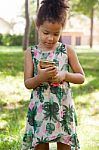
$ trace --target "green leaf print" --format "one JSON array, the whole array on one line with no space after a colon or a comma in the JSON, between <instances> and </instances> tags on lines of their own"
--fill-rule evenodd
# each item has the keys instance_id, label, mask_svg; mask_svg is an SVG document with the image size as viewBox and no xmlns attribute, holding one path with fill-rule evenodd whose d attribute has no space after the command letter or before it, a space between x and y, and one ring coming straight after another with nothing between
<instances>
[{"instance_id":1,"label":"green leaf print","mask_svg":"<svg viewBox=\"0 0 99 150\"><path fill-rule=\"evenodd\" d=\"M31 92L31 96L30 99L33 99L33 92Z\"/></svg>"},{"instance_id":2,"label":"green leaf print","mask_svg":"<svg viewBox=\"0 0 99 150\"><path fill-rule=\"evenodd\" d=\"M43 110L46 112L44 112L45 118L47 121L49 119L55 121L53 122L59 121L58 117L56 116L60 113L58 113L59 109L59 107L57 103L55 102L49 101L51 102L45 102L43 106Z\"/></svg>"},{"instance_id":3,"label":"green leaf print","mask_svg":"<svg viewBox=\"0 0 99 150\"><path fill-rule=\"evenodd\" d=\"M46 60L47 60L47 58L50 52L48 53L43 53L42 51L41 58L41 59Z\"/></svg>"},{"instance_id":4,"label":"green leaf print","mask_svg":"<svg viewBox=\"0 0 99 150\"><path fill-rule=\"evenodd\" d=\"M28 114L27 118L28 116L28 121L30 125L34 127L34 133L39 125L40 126L39 124L41 124L35 120L35 117L37 113L37 108L36 103L32 110L29 108Z\"/></svg>"},{"instance_id":5,"label":"green leaf print","mask_svg":"<svg viewBox=\"0 0 99 150\"><path fill-rule=\"evenodd\" d=\"M48 138L46 137L47 138L40 137L42 138L37 138L38 141L37 144L47 143L48 142Z\"/></svg>"},{"instance_id":6,"label":"green leaf print","mask_svg":"<svg viewBox=\"0 0 99 150\"><path fill-rule=\"evenodd\" d=\"M55 62L55 65L58 66L59 66L59 60L55 59L53 59L53 62Z\"/></svg>"},{"instance_id":7,"label":"green leaf print","mask_svg":"<svg viewBox=\"0 0 99 150\"><path fill-rule=\"evenodd\" d=\"M34 76L37 75L38 70L37 67L39 61L35 58L34 59Z\"/></svg>"},{"instance_id":8,"label":"green leaf print","mask_svg":"<svg viewBox=\"0 0 99 150\"><path fill-rule=\"evenodd\" d=\"M62 87L56 86L58 87L51 86L50 89L53 94L55 94L58 99L60 104L61 104L61 101L63 97L64 93L66 94L64 90L65 89L60 88Z\"/></svg>"},{"instance_id":9,"label":"green leaf print","mask_svg":"<svg viewBox=\"0 0 99 150\"><path fill-rule=\"evenodd\" d=\"M70 146L75 147L75 145L77 149L77 147L80 148L79 143L76 132L75 134L72 134L71 139L72 145Z\"/></svg>"},{"instance_id":10,"label":"green leaf print","mask_svg":"<svg viewBox=\"0 0 99 150\"><path fill-rule=\"evenodd\" d=\"M69 134L71 134L71 130L69 126L71 123L72 121L73 123L73 116L74 110L72 106L70 107L71 106L68 107L64 105L64 108L63 113L64 111L62 120L61 123L63 128L64 126L64 131L65 131Z\"/></svg>"},{"instance_id":11,"label":"green leaf print","mask_svg":"<svg viewBox=\"0 0 99 150\"><path fill-rule=\"evenodd\" d=\"M61 52L61 56L62 54L66 54L66 52L65 45L61 44L62 45L58 47L56 51L56 53L58 56Z\"/></svg>"},{"instance_id":12,"label":"green leaf print","mask_svg":"<svg viewBox=\"0 0 99 150\"><path fill-rule=\"evenodd\" d=\"M44 95L43 97L44 89L45 91L48 87L48 84L46 84L37 88L37 94L39 97L41 104L44 100Z\"/></svg>"},{"instance_id":13,"label":"green leaf print","mask_svg":"<svg viewBox=\"0 0 99 150\"><path fill-rule=\"evenodd\" d=\"M64 112L64 114L67 118L68 116L68 123L71 124L69 123L73 122L73 118L74 114L73 116L74 112L74 108L73 107L69 105L69 107L65 106L63 107L65 107Z\"/></svg>"},{"instance_id":14,"label":"green leaf print","mask_svg":"<svg viewBox=\"0 0 99 150\"><path fill-rule=\"evenodd\" d=\"M56 138L50 141L54 142L58 141L56 142L60 141L60 138L64 135L62 134L58 134Z\"/></svg>"},{"instance_id":15,"label":"green leaf print","mask_svg":"<svg viewBox=\"0 0 99 150\"><path fill-rule=\"evenodd\" d=\"M35 46L32 46L31 48L32 60L34 59L34 52Z\"/></svg>"},{"instance_id":16,"label":"green leaf print","mask_svg":"<svg viewBox=\"0 0 99 150\"><path fill-rule=\"evenodd\" d=\"M52 123L47 123L46 127L46 131L47 130L49 134L53 134L52 133L55 129L55 125Z\"/></svg>"},{"instance_id":17,"label":"green leaf print","mask_svg":"<svg viewBox=\"0 0 99 150\"><path fill-rule=\"evenodd\" d=\"M61 69L62 70L63 70L69 71L69 65L67 63L63 65Z\"/></svg>"},{"instance_id":18,"label":"green leaf print","mask_svg":"<svg viewBox=\"0 0 99 150\"><path fill-rule=\"evenodd\" d=\"M30 146L31 148L33 139L33 135L32 131L27 132L29 133L24 134L23 141L24 142L26 143L29 148Z\"/></svg>"}]
</instances>

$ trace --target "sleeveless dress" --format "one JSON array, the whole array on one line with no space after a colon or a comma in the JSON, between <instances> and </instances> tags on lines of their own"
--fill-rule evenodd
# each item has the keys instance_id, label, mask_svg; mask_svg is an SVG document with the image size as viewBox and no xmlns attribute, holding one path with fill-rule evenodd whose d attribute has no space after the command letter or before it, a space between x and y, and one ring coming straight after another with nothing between
<instances>
[{"instance_id":1,"label":"sleeveless dress","mask_svg":"<svg viewBox=\"0 0 99 150\"><path fill-rule=\"evenodd\" d=\"M26 150L33 149L39 144L44 143L55 142L59 142L70 145L71 149L72 150L80 149L79 148L79 142L77 136L76 129L77 121L74 104L69 83L65 82L61 83L63 84L53 84L53 85L46 83L41 84L41 85L31 92L31 96L28 110L27 119L26 130L23 139L22 150ZM38 75L37 74L37 66L39 62L41 59L53 61L56 63L58 70L62 70L69 71L68 57L67 54L66 46L61 43L60 42L58 47L57 47L55 51L52 51L44 52L39 49L38 50L38 46L34 46L31 48L32 58L34 65L34 76Z\"/></svg>"}]
</instances>

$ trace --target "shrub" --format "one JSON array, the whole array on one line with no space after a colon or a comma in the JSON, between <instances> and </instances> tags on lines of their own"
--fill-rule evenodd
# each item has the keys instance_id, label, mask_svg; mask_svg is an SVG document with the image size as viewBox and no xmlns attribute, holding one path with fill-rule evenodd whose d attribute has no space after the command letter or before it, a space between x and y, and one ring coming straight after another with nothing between
<instances>
[{"instance_id":1,"label":"shrub","mask_svg":"<svg viewBox=\"0 0 99 150\"><path fill-rule=\"evenodd\" d=\"M2 43L1 44L5 46L17 46L15 45L19 46L22 45L22 40L23 36L21 35L16 35L4 34L6 35L2 35L2 40L1 38Z\"/></svg>"},{"instance_id":2,"label":"shrub","mask_svg":"<svg viewBox=\"0 0 99 150\"><path fill-rule=\"evenodd\" d=\"M3 45L2 40L3 36L4 35L0 34L0 45Z\"/></svg>"},{"instance_id":3,"label":"shrub","mask_svg":"<svg viewBox=\"0 0 99 150\"><path fill-rule=\"evenodd\" d=\"M15 45L19 46L22 45L22 41L23 37L22 35L13 35L12 38L12 45L14 45L15 47Z\"/></svg>"}]
</instances>

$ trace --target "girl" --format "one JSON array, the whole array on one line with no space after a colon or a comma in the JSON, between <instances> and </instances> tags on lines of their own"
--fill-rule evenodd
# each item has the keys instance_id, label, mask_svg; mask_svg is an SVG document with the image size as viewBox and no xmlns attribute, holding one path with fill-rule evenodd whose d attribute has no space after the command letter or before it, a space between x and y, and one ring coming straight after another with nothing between
<instances>
[{"instance_id":1,"label":"girl","mask_svg":"<svg viewBox=\"0 0 99 150\"><path fill-rule=\"evenodd\" d=\"M61 42L58 42L63 28L65 24L67 13L68 6L65 0L43 0L40 7L37 15L36 24L38 32L39 40L38 45L34 46L30 49L26 50L25 55L25 61L24 80L25 86L29 89L33 89L31 96L28 112L27 118L26 131L23 140L22 150L34 149L37 150L49 150L49 142L57 142L57 150L76 150L79 148L79 144L76 132L76 117L73 99L72 99L70 87L69 82L76 84L82 84L84 81L84 73L76 54L74 50L70 46L62 44ZM42 69L40 62L42 59L52 61L57 65L50 65ZM71 74L68 69L69 64L72 70Z\"/></svg>"}]
</instances>

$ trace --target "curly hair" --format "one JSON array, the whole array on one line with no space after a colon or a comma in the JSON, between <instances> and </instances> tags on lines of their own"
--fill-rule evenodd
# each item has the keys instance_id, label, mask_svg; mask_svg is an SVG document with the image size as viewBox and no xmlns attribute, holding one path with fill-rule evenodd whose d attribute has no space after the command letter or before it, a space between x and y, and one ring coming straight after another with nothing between
<instances>
[{"instance_id":1,"label":"curly hair","mask_svg":"<svg viewBox=\"0 0 99 150\"><path fill-rule=\"evenodd\" d=\"M41 5L38 11L36 21L36 25L38 26L42 25L45 21L48 21L53 23L57 22L62 24L62 27L64 27L67 16L67 11L69 7L68 4L68 0L42 0Z\"/></svg>"}]
</instances>

